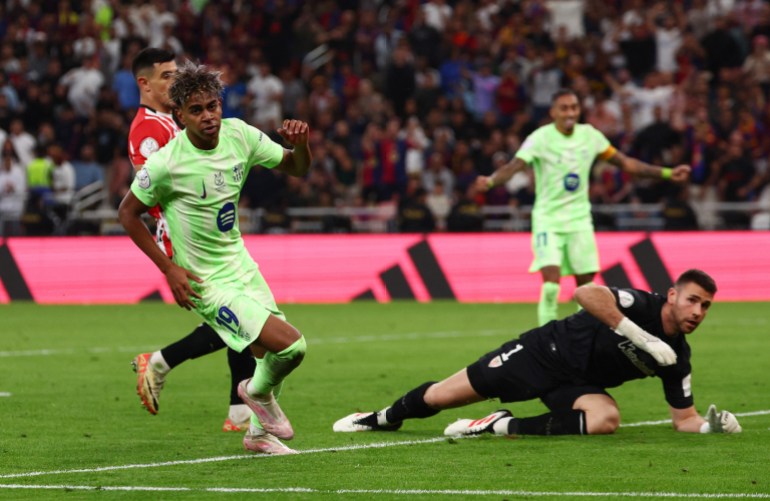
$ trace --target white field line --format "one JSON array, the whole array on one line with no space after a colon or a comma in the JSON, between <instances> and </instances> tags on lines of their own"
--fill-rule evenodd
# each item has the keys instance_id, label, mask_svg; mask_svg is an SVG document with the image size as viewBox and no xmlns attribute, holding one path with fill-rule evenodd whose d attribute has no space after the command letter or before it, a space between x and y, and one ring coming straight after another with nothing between
<instances>
[{"instance_id":1,"label":"white field line","mask_svg":"<svg viewBox=\"0 0 770 501\"><path fill-rule=\"evenodd\" d=\"M495 330L465 331L456 331L434 332L430 333L420 332L374 335L367 335L314 339L307 339L309 345L359 343L424 339L428 338L433 339L457 338L471 335L475 337L489 337L513 331L502 329ZM85 353L108 353L112 352L123 353L139 353L154 349L146 346L134 347L87 347L79 349L68 348L64 349L50 349L7 351L0 351L0 358L43 356L81 355Z\"/></svg>"},{"instance_id":2,"label":"white field line","mask_svg":"<svg viewBox=\"0 0 770 501\"><path fill-rule=\"evenodd\" d=\"M11 397L12 395L12 393L8 392L0 392L0 397Z\"/></svg>"},{"instance_id":3,"label":"white field line","mask_svg":"<svg viewBox=\"0 0 770 501\"><path fill-rule=\"evenodd\" d=\"M224 456L186 460L171 461L155 463L122 465L82 469L43 471L0 475L0 479L11 478L32 477L55 474L90 473L106 471L145 468L153 468L161 466L171 466L189 464L197 464L248 459L262 459L273 458L281 456L240 454L240 455ZM317 449L310 449L297 451L301 454L308 454L366 449L372 449L406 445L432 443L445 441L447 437L438 437L429 439L392 442L384 442Z\"/></svg>"},{"instance_id":4,"label":"white field line","mask_svg":"<svg viewBox=\"0 0 770 501\"><path fill-rule=\"evenodd\" d=\"M672 420L667 419L665 420L645 421L623 424L619 425L622 427L633 427L653 425L670 424ZM761 410L757 411L738 413L733 414L738 417L766 415L770 414L770 410Z\"/></svg>"},{"instance_id":5,"label":"white field line","mask_svg":"<svg viewBox=\"0 0 770 501\"><path fill-rule=\"evenodd\" d=\"M0 479L35 477L47 475L82 473L92 473L106 471L149 468L190 464L198 464L236 460L253 459L265 459L282 456L258 455L242 455L223 456L185 460L169 461L165 462L109 466L81 469L55 470L8 474L0 474ZM314 454L319 453L381 448L410 445L435 443L445 441L449 437L435 437L429 439L387 442L382 442L316 449L299 450L297 454ZM630 427L652 425L668 424L671 420L661 420L630 423L621 426ZM736 413L736 416L753 416L770 414L770 410L762 410L744 413ZM477 437L462 437L464 439Z\"/></svg>"},{"instance_id":6,"label":"white field line","mask_svg":"<svg viewBox=\"0 0 770 501\"><path fill-rule=\"evenodd\" d=\"M668 498L707 499L770 499L770 494L758 493L687 493L665 492L566 492L544 491L502 490L460 490L438 489L434 490L420 489L320 489L301 487L269 488L238 488L216 487L203 488L183 487L121 486L48 485L0 484L0 489L57 490L168 492L247 493L303 493L343 495L347 494L390 495L414 496L416 495L433 496L500 496L539 497L581 497Z\"/></svg>"}]
</instances>

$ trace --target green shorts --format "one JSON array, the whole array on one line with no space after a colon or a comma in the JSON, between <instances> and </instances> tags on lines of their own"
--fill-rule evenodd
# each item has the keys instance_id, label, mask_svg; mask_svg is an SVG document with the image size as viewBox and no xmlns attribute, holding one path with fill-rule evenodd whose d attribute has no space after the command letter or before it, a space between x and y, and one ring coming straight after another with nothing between
<instances>
[{"instance_id":1,"label":"green shorts","mask_svg":"<svg viewBox=\"0 0 770 501\"><path fill-rule=\"evenodd\" d=\"M202 300L198 301L197 313L213 328L229 347L236 351L241 352L257 339L269 316L273 315L285 321L285 315L279 310L269 287L256 266L238 281L218 282L214 281L205 284L202 288Z\"/></svg>"},{"instance_id":2,"label":"green shorts","mask_svg":"<svg viewBox=\"0 0 770 501\"><path fill-rule=\"evenodd\" d=\"M562 276L575 275L599 272L599 257L594 233L592 229L582 230L583 231L567 232L541 231L532 233L532 247L534 258L528 272L537 272L546 266L560 266Z\"/></svg>"}]
</instances>

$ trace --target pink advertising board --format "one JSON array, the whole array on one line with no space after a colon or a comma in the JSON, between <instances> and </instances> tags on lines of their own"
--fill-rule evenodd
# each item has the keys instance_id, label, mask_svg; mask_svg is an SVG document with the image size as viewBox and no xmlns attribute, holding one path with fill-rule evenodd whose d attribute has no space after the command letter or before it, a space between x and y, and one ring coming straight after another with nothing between
<instances>
[{"instance_id":1,"label":"pink advertising board","mask_svg":"<svg viewBox=\"0 0 770 501\"><path fill-rule=\"evenodd\" d=\"M537 302L539 294L540 275L527 273L531 258L529 233L487 233L483 234L294 235L245 237L247 248L257 260L279 303L347 302L364 298L379 300L410 299L421 301L444 298L467 302ZM163 277L127 237L62 237L54 238L13 238L0 240L0 304L16 300L31 300L44 304L135 303L152 297L174 302ZM662 291L686 268L696 267L708 271L718 282L720 301L770 301L770 232L732 232L646 233L598 233L601 267L596 282ZM572 278L562 280L561 300L569 300L575 287Z\"/></svg>"}]
</instances>

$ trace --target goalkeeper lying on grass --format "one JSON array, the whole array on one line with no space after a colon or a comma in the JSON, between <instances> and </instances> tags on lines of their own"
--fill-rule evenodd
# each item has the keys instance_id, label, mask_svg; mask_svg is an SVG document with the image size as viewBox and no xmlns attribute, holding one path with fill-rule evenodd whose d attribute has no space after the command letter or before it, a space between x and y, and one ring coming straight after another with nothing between
<instances>
[{"instance_id":1,"label":"goalkeeper lying on grass","mask_svg":"<svg viewBox=\"0 0 770 501\"><path fill-rule=\"evenodd\" d=\"M398 430L406 419L430 417L445 409L458 407L493 398L507 403L539 398L551 411L536 417L514 417L504 409L479 420L461 419L449 425L444 433L451 436L472 435L486 432L502 435L610 434L620 425L620 414L616 401L604 390L634 379L657 376L662 380L665 397L670 407L673 425L677 431L738 433L742 430L734 415L726 411L718 412L712 404L704 419L696 411L691 390L690 348L685 338L704 320L717 289L714 280L703 271L692 269L682 274L665 296L632 289L619 289L593 285L582 286L576 290L575 297L584 310L561 320L553 321L529 331L488 353L472 364L440 382L427 382L401 396L390 406L378 412L355 413L338 420L332 428L339 432Z\"/></svg>"}]
</instances>

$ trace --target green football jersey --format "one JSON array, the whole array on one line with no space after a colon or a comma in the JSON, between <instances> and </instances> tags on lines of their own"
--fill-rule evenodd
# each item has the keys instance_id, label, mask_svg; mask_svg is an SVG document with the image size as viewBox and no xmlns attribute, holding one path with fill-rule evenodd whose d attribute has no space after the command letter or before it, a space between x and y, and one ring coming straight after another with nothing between
<instances>
[{"instance_id":1,"label":"green football jersey","mask_svg":"<svg viewBox=\"0 0 770 501\"><path fill-rule=\"evenodd\" d=\"M558 131L553 123L539 128L529 135L515 155L533 168L535 176L535 202L532 214L533 232L546 230L568 232L593 228L591 216L591 207L588 194L591 168L597 156L605 152L611 145L605 136L590 124L576 124L572 134L568 136Z\"/></svg>"},{"instance_id":2,"label":"green football jersey","mask_svg":"<svg viewBox=\"0 0 770 501\"><path fill-rule=\"evenodd\" d=\"M269 168L279 165L283 157L283 148L264 133L238 119L224 119L221 124L218 147L211 150L200 150L191 143L186 133L181 133L149 158L132 182L131 189L135 196L147 206L162 205L167 222L173 248L174 262L206 281L235 279L245 272L244 266L256 266L250 258L241 238L237 208L241 190L252 166L259 165Z\"/></svg>"}]
</instances>

